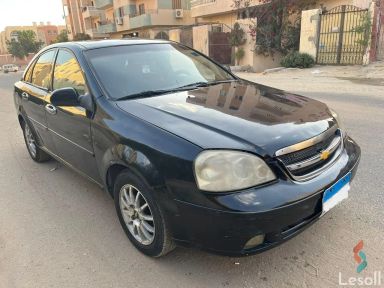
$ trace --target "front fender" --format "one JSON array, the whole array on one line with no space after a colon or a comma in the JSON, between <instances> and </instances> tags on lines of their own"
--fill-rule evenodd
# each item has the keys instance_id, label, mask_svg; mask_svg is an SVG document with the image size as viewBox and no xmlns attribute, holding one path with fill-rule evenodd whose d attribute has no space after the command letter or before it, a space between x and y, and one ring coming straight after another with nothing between
<instances>
[{"instance_id":1,"label":"front fender","mask_svg":"<svg viewBox=\"0 0 384 288\"><path fill-rule=\"evenodd\" d=\"M165 181L155 166L144 153L135 149L124 144L118 144L109 149L108 149L102 158L102 164L103 170L101 172L104 177L106 183L108 186L108 172L110 168L116 166L125 167L134 173L139 177L143 179L149 186L154 188L165 185Z\"/></svg>"},{"instance_id":2,"label":"front fender","mask_svg":"<svg viewBox=\"0 0 384 288\"><path fill-rule=\"evenodd\" d=\"M103 180L105 187L112 188L113 182L109 182L109 172L112 167L116 175L124 169L128 168L147 183L149 187L157 191L162 190L168 190L169 182L182 182L187 183L194 182L194 175L192 169L192 164L197 155L201 152L201 148L144 120L136 117L120 109L114 104L109 102L102 97L97 99L98 107L97 111L91 125L96 160L99 170L100 175Z\"/></svg>"}]
</instances>

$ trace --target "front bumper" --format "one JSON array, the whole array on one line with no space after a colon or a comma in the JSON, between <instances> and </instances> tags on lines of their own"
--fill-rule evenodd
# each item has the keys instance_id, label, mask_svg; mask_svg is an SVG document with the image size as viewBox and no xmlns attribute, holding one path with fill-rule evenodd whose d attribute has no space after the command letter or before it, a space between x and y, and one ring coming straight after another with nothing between
<instances>
[{"instance_id":1,"label":"front bumper","mask_svg":"<svg viewBox=\"0 0 384 288\"><path fill-rule=\"evenodd\" d=\"M326 172L311 180L304 183L293 182L281 169L281 175L276 183L262 187L250 189L225 195L208 195L209 200L206 205L193 204L182 200L175 200L178 210L176 217L172 217L171 226L175 240L180 243L199 247L216 253L228 255L245 255L257 253L272 248L293 237L308 227L318 219L322 212L322 200L323 192L348 173L352 171L352 178L355 176L360 158L360 148L352 139L347 138L345 142L345 148L340 157ZM261 245L245 249L245 244L252 238L263 233L266 237ZM216 205L208 205L212 202Z\"/></svg>"}]
</instances>

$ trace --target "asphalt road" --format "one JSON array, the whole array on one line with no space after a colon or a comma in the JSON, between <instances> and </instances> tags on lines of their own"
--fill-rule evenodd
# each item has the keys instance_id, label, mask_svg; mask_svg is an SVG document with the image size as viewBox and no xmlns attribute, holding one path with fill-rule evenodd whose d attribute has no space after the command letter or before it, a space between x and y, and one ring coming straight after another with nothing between
<instances>
[{"instance_id":1,"label":"asphalt road","mask_svg":"<svg viewBox=\"0 0 384 288\"><path fill-rule=\"evenodd\" d=\"M262 254L243 258L232 258L213 255L195 249L179 248L165 258L153 259L143 256L133 248L120 227L114 209L113 202L105 192L72 171L53 161L43 164L36 164L29 158L17 120L12 97L12 84L21 76L17 74L0 74L0 265L0 288L40 287L168 287L338 287L339 271L344 282L350 277L372 276L374 271L382 271L384 279L384 187L383 183L384 153L384 86L352 82L347 80L280 75L260 78L247 73L246 77L316 98L324 101L340 113L351 136L361 145L363 153L359 172L353 183L349 199L331 211L311 227L293 239L278 247ZM353 248L359 240L364 240L364 251L367 256L368 267L361 274L357 274L353 254Z\"/></svg>"}]
</instances>

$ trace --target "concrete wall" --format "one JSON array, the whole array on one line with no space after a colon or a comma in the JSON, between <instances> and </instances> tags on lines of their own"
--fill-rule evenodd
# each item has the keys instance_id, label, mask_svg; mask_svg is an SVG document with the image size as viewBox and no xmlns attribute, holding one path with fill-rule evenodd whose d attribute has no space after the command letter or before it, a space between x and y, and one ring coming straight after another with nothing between
<instances>
[{"instance_id":1,"label":"concrete wall","mask_svg":"<svg viewBox=\"0 0 384 288\"><path fill-rule=\"evenodd\" d=\"M177 42L180 42L180 39L181 29L171 29L173 30L169 30L169 40Z\"/></svg>"},{"instance_id":2,"label":"concrete wall","mask_svg":"<svg viewBox=\"0 0 384 288\"><path fill-rule=\"evenodd\" d=\"M240 47L244 49L245 54L243 58L240 61L239 65L242 66L246 66L248 65L253 66L255 54L253 50L255 45L255 41L252 37L248 32L250 24L251 25L253 25L253 22L249 19L242 19L237 21L240 25L240 27L244 30L246 38L246 40L245 44Z\"/></svg>"},{"instance_id":3,"label":"concrete wall","mask_svg":"<svg viewBox=\"0 0 384 288\"><path fill-rule=\"evenodd\" d=\"M210 25L201 25L203 26L199 26L193 27L193 48L197 50L206 55L209 55L209 37Z\"/></svg>"},{"instance_id":4,"label":"concrete wall","mask_svg":"<svg viewBox=\"0 0 384 288\"><path fill-rule=\"evenodd\" d=\"M319 9L315 9L311 10L307 10L302 12L301 30L300 43L300 53L307 53L315 57L317 52L317 37L318 33L320 16L321 10Z\"/></svg>"},{"instance_id":5,"label":"concrete wall","mask_svg":"<svg viewBox=\"0 0 384 288\"><path fill-rule=\"evenodd\" d=\"M19 66L24 66L28 64L31 61L35 54L29 54L28 57L23 58L25 59L20 59L15 57L10 54L3 54L5 55L0 55L0 66L7 64L15 64Z\"/></svg>"},{"instance_id":6,"label":"concrete wall","mask_svg":"<svg viewBox=\"0 0 384 288\"><path fill-rule=\"evenodd\" d=\"M281 66L280 62L282 57L279 53L275 53L274 56L271 56L267 57L263 55L261 55L255 54L253 61L253 71L256 72L262 72L267 69L279 67Z\"/></svg>"}]
</instances>

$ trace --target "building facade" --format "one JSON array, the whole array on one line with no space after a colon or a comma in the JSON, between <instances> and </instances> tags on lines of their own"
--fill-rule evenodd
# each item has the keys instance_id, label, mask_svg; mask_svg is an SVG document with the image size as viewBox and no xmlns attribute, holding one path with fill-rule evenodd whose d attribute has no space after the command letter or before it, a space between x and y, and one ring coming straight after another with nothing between
<instances>
[{"instance_id":1,"label":"building facade","mask_svg":"<svg viewBox=\"0 0 384 288\"><path fill-rule=\"evenodd\" d=\"M68 39L73 40L74 35L81 33L85 33L84 20L83 22L82 11L82 1L78 0L62 0L64 16L68 33Z\"/></svg>"},{"instance_id":2,"label":"building facade","mask_svg":"<svg viewBox=\"0 0 384 288\"><path fill-rule=\"evenodd\" d=\"M66 17L66 23L70 33L69 36L71 40L78 33L85 33L89 35L94 39L111 38L117 39L130 37L151 38L169 38L168 31L173 28L188 25L192 25L196 21L191 17L190 4L190 0L63 0L64 9Z\"/></svg>"},{"instance_id":3,"label":"building facade","mask_svg":"<svg viewBox=\"0 0 384 288\"><path fill-rule=\"evenodd\" d=\"M34 22L31 26L8 26L4 28L4 31L0 32L0 54L8 54L7 44L6 46L7 41L11 41L12 39L17 40L17 31L25 31L30 30L34 32L37 40L43 42L45 46L50 45L57 37L60 32L65 29L65 26L59 26L53 25L49 22L45 23L42 22L38 23Z\"/></svg>"},{"instance_id":4,"label":"building facade","mask_svg":"<svg viewBox=\"0 0 384 288\"><path fill-rule=\"evenodd\" d=\"M250 8L247 13L241 10L235 9L233 0L191 0L191 14L199 25L193 28L193 44L194 48L214 58L221 59L230 59L221 55L216 56L217 47L225 47L224 42L217 41L219 34L229 33L237 21L246 33L246 42L242 47L245 53L244 57L240 61L240 65L245 66L251 66L253 71L260 72L268 68L276 67L280 66L281 56L277 52L271 57L265 57L254 52L254 48L257 40L257 35L250 36L249 25L256 25L257 19L247 18L247 15L252 15L252 9L257 9L257 5L262 5L261 1L257 0L252 0L248 3ZM358 9L367 10L371 13L371 8L378 5L381 0L322 0L313 5L313 10L305 11L302 18L301 43L302 51L310 54L316 57L316 43L319 31L317 23L319 19L319 12L315 16L313 11L328 11L344 5ZM345 18L351 22L351 27L352 31L363 22L363 17L355 16L351 18L349 16ZM333 29L341 29L337 23L341 19L339 15L333 24L328 25ZM352 45L358 46L358 42L362 40L363 35L358 35ZM367 63L363 60L360 52L356 52L358 60ZM355 47L348 47L348 49L360 49ZM349 54L345 58L351 58ZM228 48L227 53L231 53ZM234 63L232 55L232 65ZM348 14L355 15L352 12ZM384 2L380 5L384 6ZM374 18L372 13L372 19Z\"/></svg>"},{"instance_id":5,"label":"building facade","mask_svg":"<svg viewBox=\"0 0 384 288\"><path fill-rule=\"evenodd\" d=\"M277 52L271 57L265 57L254 52L257 36L250 33L249 26L257 23L257 18L247 18L247 15L253 15L252 9L257 9L257 5L262 5L261 0L250 0L249 5L250 9L248 13L235 9L233 0L63 0L64 9L70 40L78 33L86 33L94 39L112 38L117 39L133 37L148 38L157 38L174 40L192 47L211 57L222 64L234 64L234 56L237 49L232 48L229 41L230 35L235 23L239 23L245 32L246 38L245 44L240 47L245 52L243 58L239 60L239 66L249 66L252 70L259 72L269 68L280 66L281 56ZM319 11L327 11L342 5L351 5L363 9L367 9L381 0L320 0L310 8ZM314 25L313 15L309 12L304 14L301 35L302 47L306 46L313 47L316 43L318 29Z\"/></svg>"}]
</instances>

